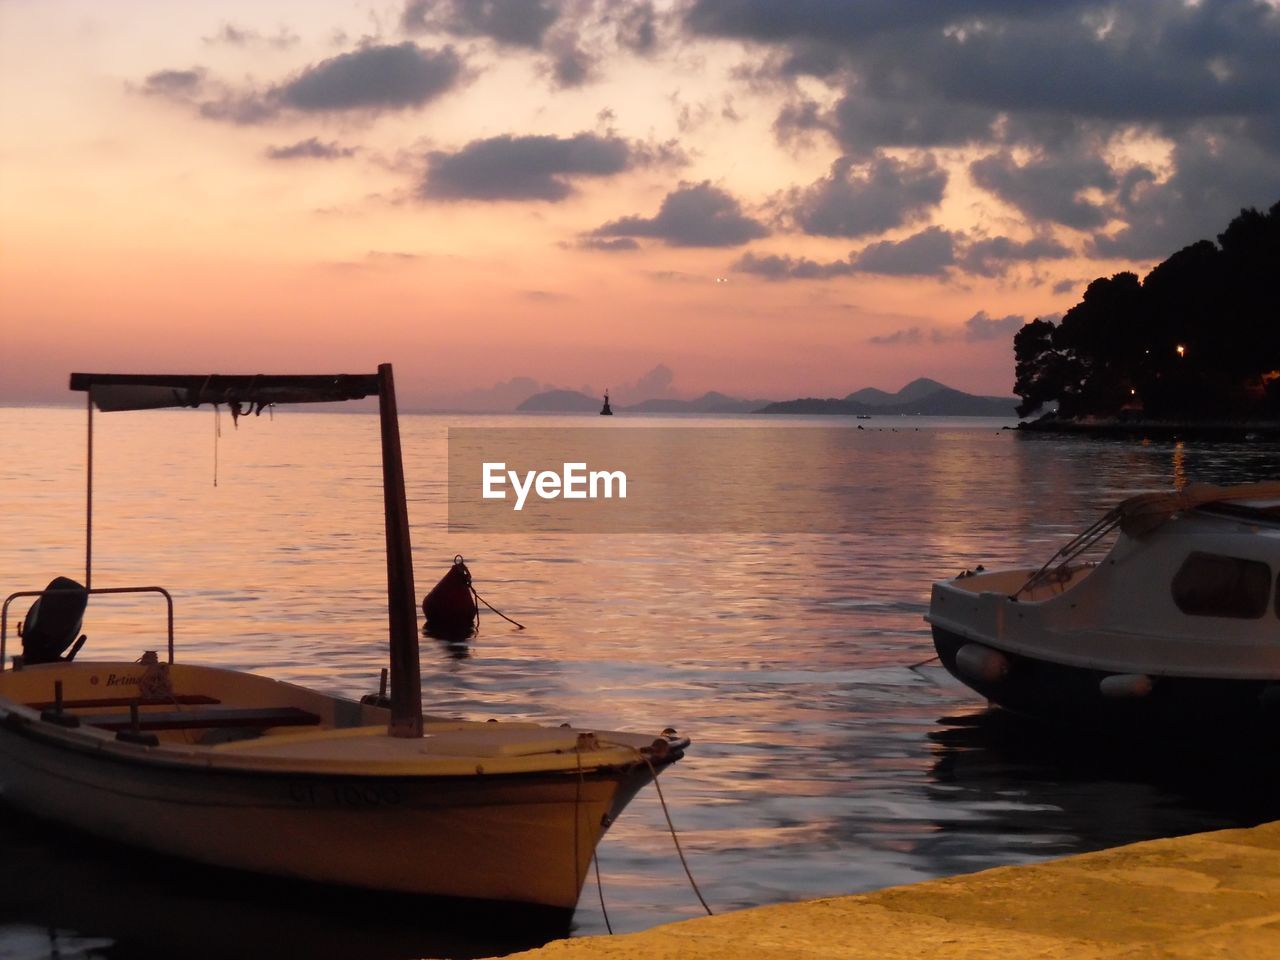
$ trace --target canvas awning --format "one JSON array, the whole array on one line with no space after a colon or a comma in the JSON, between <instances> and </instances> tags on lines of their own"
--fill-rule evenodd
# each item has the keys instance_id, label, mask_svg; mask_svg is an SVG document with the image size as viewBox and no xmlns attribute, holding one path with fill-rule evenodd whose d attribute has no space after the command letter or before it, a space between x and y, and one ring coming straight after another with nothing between
<instances>
[{"instance_id":1,"label":"canvas awning","mask_svg":"<svg viewBox=\"0 0 1280 960\"><path fill-rule=\"evenodd\" d=\"M1280 482L1260 482L1250 484L1227 486L1199 483L1190 484L1178 491L1142 494L1124 500L1114 509L1123 532L1131 536L1140 536L1160 526L1176 513L1215 503L1240 501L1280 499Z\"/></svg>"},{"instance_id":2,"label":"canvas awning","mask_svg":"<svg viewBox=\"0 0 1280 960\"><path fill-rule=\"evenodd\" d=\"M246 409L274 404L334 402L358 399L379 394L378 375L370 375L157 375L72 373L69 388L74 391L87 391L96 407L102 412L180 407L196 407L203 403L226 404L238 403Z\"/></svg>"}]
</instances>

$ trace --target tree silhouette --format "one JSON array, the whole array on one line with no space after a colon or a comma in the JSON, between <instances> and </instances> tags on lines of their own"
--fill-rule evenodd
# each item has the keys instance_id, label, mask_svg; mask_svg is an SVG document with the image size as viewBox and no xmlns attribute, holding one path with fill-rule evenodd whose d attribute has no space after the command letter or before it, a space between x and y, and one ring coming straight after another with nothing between
<instances>
[{"instance_id":1,"label":"tree silhouette","mask_svg":"<svg viewBox=\"0 0 1280 960\"><path fill-rule=\"evenodd\" d=\"M1067 311L1058 324L1039 319L1022 327L1014 338L1018 416L1028 416L1049 402L1057 401L1059 417L1111 416L1140 411L1143 417L1190 419L1227 416L1276 416L1280 406L1280 201L1265 212L1243 209L1214 243L1204 239L1177 252L1154 268L1142 282L1131 271L1092 281L1080 302Z\"/></svg>"}]
</instances>

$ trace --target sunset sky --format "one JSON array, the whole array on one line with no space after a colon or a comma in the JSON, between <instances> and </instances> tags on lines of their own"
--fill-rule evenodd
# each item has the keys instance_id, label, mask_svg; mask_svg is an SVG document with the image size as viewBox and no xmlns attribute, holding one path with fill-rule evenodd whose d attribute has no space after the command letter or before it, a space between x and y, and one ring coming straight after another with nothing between
<instances>
[{"instance_id":1,"label":"sunset sky","mask_svg":"<svg viewBox=\"0 0 1280 960\"><path fill-rule=\"evenodd\" d=\"M359 372L393 360L403 405L507 405L541 385L613 390L622 400L718 390L745 397L841 396L864 385L893 390L922 374L977 393L1009 394L1013 380L1011 335L1023 321L1069 309L1092 277L1148 268L1184 244L1218 233L1241 208L1280 201L1280 11L1264 0L1079 3L1066 0L441 0L229 0L200 4L163 0L0 0L0 401L64 399L70 369L142 372Z\"/></svg>"}]
</instances>

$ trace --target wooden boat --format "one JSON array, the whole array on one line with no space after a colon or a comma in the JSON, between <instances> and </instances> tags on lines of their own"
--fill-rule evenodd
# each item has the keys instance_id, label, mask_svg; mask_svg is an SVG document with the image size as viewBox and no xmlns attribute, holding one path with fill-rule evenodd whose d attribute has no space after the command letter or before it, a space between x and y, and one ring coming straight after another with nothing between
<instances>
[{"instance_id":1,"label":"wooden boat","mask_svg":"<svg viewBox=\"0 0 1280 960\"><path fill-rule=\"evenodd\" d=\"M92 517L92 411L225 403L239 414L280 402L317 402L379 396L386 514L390 648L389 689L355 702L243 672L174 662L171 595L160 587L96 587L91 584L92 522L88 524L85 585L19 592L6 599L0 617L0 665L5 664L9 606L21 597L40 597L24 637L24 657L0 674L0 784L6 801L41 817L120 842L208 864L374 890L499 901L573 910L598 841L629 800L662 769L679 758L689 741L668 729L658 736L508 722L478 722L422 715L415 597L392 371L384 364L376 375L325 377L194 377L73 374L70 387L89 393L89 512ZM169 611L169 655L129 663L62 658L77 634L79 590L86 596L149 590L165 597ZM51 643L49 630L66 634Z\"/></svg>"},{"instance_id":2,"label":"wooden boat","mask_svg":"<svg viewBox=\"0 0 1280 960\"><path fill-rule=\"evenodd\" d=\"M1010 710L1068 727L1183 738L1230 733L1234 739L1280 737L1280 587L1280 482L1224 487L1193 485L1175 493L1142 495L1123 501L1038 568L969 572L934 585L928 617L940 661L954 676L991 701ZM1118 529L1116 540L1100 562L1081 562L1084 552Z\"/></svg>"}]
</instances>

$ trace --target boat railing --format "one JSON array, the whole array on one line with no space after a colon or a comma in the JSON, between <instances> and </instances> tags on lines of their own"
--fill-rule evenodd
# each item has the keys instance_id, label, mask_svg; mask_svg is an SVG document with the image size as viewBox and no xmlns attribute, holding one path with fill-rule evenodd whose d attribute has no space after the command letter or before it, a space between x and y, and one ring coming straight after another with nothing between
<instances>
[{"instance_id":1,"label":"boat railing","mask_svg":"<svg viewBox=\"0 0 1280 960\"><path fill-rule=\"evenodd\" d=\"M167 607L167 642L168 664L174 663L174 620L172 595L165 589L157 586L89 588L83 590L55 589L36 590L15 592L7 597L0 608L0 671L4 671L7 660L7 632L8 610L13 601L21 598L40 597L51 594L68 593L95 595L139 593L155 593L164 597Z\"/></svg>"},{"instance_id":2,"label":"boat railing","mask_svg":"<svg viewBox=\"0 0 1280 960\"><path fill-rule=\"evenodd\" d=\"M1122 515L1120 508L1114 508L1061 548L1016 591L1010 595L1010 599L1017 600L1024 595L1028 595L1039 586L1048 583L1065 583L1073 577L1071 562L1097 544L1121 523Z\"/></svg>"}]
</instances>

